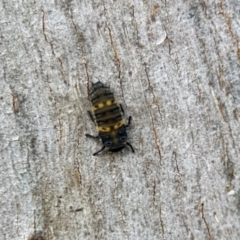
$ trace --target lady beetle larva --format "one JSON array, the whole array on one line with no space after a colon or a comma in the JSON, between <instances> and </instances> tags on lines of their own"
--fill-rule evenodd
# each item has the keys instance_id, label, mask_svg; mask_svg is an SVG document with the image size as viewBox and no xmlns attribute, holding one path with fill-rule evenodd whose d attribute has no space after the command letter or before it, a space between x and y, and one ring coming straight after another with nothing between
<instances>
[{"instance_id":1,"label":"lady beetle larva","mask_svg":"<svg viewBox=\"0 0 240 240\"><path fill-rule=\"evenodd\" d=\"M102 142L103 146L101 149L93 154L94 156L101 152L106 148L112 152L116 152L120 151L128 145L134 153L134 150L132 146L127 140L128 139L127 130L131 122L132 117L130 116L128 119L128 123L126 126L125 120L123 116L124 112L121 104L118 103L114 96L113 92L111 92L110 88L103 84L103 83L99 81L93 84L89 92L89 96L91 103L91 113L89 110L88 113L91 119L95 124L98 132L98 136L93 136L89 134L86 134L87 137L96 138L100 138Z\"/></svg>"}]
</instances>

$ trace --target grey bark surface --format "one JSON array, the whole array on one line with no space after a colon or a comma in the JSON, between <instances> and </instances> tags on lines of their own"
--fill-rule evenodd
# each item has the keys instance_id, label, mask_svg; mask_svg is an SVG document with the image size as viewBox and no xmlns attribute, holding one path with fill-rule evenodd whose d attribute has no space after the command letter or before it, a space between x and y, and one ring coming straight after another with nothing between
<instances>
[{"instance_id":1,"label":"grey bark surface","mask_svg":"<svg viewBox=\"0 0 240 240\"><path fill-rule=\"evenodd\" d=\"M240 79L240 47L240 8L239 1L119 1L0 1L0 66L0 217L0 240L39 239L50 240L105 239L173 239L240 239ZM119 153L112 154L105 151L94 158L93 153L102 147L101 143L85 137L86 133L97 134L95 127L86 113L89 109L88 92L91 82L99 80L111 86L128 115L134 117L129 132L129 140L135 149L134 155L128 147Z\"/></svg>"}]
</instances>

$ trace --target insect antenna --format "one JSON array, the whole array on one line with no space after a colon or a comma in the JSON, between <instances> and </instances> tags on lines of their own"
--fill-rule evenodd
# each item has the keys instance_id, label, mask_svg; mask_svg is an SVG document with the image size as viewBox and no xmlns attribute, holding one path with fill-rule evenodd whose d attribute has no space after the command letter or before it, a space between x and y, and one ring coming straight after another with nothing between
<instances>
[{"instance_id":1,"label":"insect antenna","mask_svg":"<svg viewBox=\"0 0 240 240\"><path fill-rule=\"evenodd\" d=\"M124 115L124 108L123 110L122 104L119 104L123 115Z\"/></svg>"},{"instance_id":2,"label":"insect antenna","mask_svg":"<svg viewBox=\"0 0 240 240\"><path fill-rule=\"evenodd\" d=\"M105 144L101 149L93 154L93 156L95 156L99 153L103 151L105 148Z\"/></svg>"},{"instance_id":3,"label":"insect antenna","mask_svg":"<svg viewBox=\"0 0 240 240\"><path fill-rule=\"evenodd\" d=\"M87 111L89 116L94 123L94 119L92 113L89 111Z\"/></svg>"},{"instance_id":4,"label":"insect antenna","mask_svg":"<svg viewBox=\"0 0 240 240\"><path fill-rule=\"evenodd\" d=\"M86 137L95 138L93 139L98 139L100 137L98 136L94 136L89 134L85 134Z\"/></svg>"},{"instance_id":5,"label":"insect antenna","mask_svg":"<svg viewBox=\"0 0 240 240\"><path fill-rule=\"evenodd\" d=\"M131 149L134 154L135 152L131 144L127 142L126 143Z\"/></svg>"},{"instance_id":6,"label":"insect antenna","mask_svg":"<svg viewBox=\"0 0 240 240\"><path fill-rule=\"evenodd\" d=\"M132 119L132 117L130 115L128 119L128 125L127 123L126 127L129 127L131 123Z\"/></svg>"}]
</instances>

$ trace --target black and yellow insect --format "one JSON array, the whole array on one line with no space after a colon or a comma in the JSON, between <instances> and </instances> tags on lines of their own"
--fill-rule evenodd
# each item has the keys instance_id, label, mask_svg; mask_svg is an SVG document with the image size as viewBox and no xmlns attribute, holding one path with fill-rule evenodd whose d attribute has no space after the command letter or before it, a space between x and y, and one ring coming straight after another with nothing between
<instances>
[{"instance_id":1,"label":"black and yellow insect","mask_svg":"<svg viewBox=\"0 0 240 240\"><path fill-rule=\"evenodd\" d=\"M100 150L94 153L93 155L96 155L101 152L106 148L112 152L116 152L120 151L128 145L134 153L134 150L131 144L127 142L128 137L127 132L127 127L131 124L131 115L128 120L128 124L126 124L123 116L124 112L122 106L117 101L114 96L113 92L111 92L110 88L103 84L103 83L99 81L93 84L89 92L89 96L91 103L91 112L87 111L90 117L95 124L98 132L98 136L94 136L86 134L87 137L96 138L100 138L102 142L103 146Z\"/></svg>"}]
</instances>

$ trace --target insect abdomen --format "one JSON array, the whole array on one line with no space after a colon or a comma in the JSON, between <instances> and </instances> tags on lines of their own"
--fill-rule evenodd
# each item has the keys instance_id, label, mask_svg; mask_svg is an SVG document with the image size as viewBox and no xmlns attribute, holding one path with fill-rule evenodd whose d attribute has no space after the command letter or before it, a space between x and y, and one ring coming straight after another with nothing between
<instances>
[{"instance_id":1,"label":"insect abdomen","mask_svg":"<svg viewBox=\"0 0 240 240\"><path fill-rule=\"evenodd\" d=\"M110 90L109 88L102 84L99 84L99 86L96 86L91 93L90 97L92 105L91 109L93 113L95 120L96 125L99 132L110 132L115 130L122 126L125 122L122 114L121 109L118 104L116 99L115 99L113 94Z\"/></svg>"}]
</instances>

